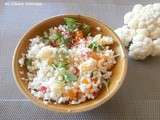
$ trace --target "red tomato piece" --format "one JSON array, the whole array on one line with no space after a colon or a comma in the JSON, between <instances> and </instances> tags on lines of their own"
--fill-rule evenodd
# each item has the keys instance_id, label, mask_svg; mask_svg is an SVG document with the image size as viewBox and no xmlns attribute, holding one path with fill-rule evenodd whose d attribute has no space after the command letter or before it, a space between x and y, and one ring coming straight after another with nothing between
<instances>
[{"instance_id":1,"label":"red tomato piece","mask_svg":"<svg viewBox=\"0 0 160 120\"><path fill-rule=\"evenodd\" d=\"M43 86L41 86L39 92L40 90L43 94L46 93L47 89L47 87Z\"/></svg>"}]
</instances>

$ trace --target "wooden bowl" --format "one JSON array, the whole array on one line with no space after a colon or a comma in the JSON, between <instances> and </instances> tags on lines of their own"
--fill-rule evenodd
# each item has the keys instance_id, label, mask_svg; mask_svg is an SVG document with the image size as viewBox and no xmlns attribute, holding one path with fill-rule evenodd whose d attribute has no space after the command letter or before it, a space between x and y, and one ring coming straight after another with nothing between
<instances>
[{"instance_id":1,"label":"wooden bowl","mask_svg":"<svg viewBox=\"0 0 160 120\"><path fill-rule=\"evenodd\" d=\"M80 15L62 15L60 16L52 17L48 19L46 19L39 23L35 25L30 29L24 35L19 41L14 53L12 63L13 75L18 87L22 93L34 103L39 106L53 111L64 112L70 112L68 113L75 112L81 112L90 110L99 106L110 99L118 90L122 84L124 80L125 74L126 76L127 66L127 59L125 51L119 39L113 31L106 25L101 22L89 17ZM64 21L64 17L72 17L77 19L81 22L83 22L92 26L93 27L92 32L95 33L96 29L96 27L100 27L101 29L100 33L105 34L103 35L108 35L112 36L115 41L114 49L116 53L120 55L117 60L117 63L113 69L113 74L110 80L111 81L108 89L104 88L103 88L101 92L97 97L96 99L87 101L83 103L76 105L53 104L44 104L43 101L31 95L30 90L27 89L27 83L20 79L23 77L26 77L27 70L23 66L23 68L20 67L18 61L20 57L21 59L21 54L26 52L28 48L29 43L29 39L30 39L38 35L41 35L44 31L53 26L55 26L63 23ZM20 71L24 71L25 74L20 74Z\"/></svg>"}]
</instances>

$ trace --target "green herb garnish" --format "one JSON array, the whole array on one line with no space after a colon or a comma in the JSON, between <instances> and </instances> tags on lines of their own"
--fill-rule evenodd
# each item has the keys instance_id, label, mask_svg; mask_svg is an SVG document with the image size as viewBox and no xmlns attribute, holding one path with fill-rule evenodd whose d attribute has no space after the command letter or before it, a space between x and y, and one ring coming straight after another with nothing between
<instances>
[{"instance_id":1,"label":"green herb garnish","mask_svg":"<svg viewBox=\"0 0 160 120\"><path fill-rule=\"evenodd\" d=\"M66 17L65 16L64 21L67 26L69 31L71 32L75 30L80 24L76 19L68 17Z\"/></svg>"},{"instance_id":2,"label":"green herb garnish","mask_svg":"<svg viewBox=\"0 0 160 120\"><path fill-rule=\"evenodd\" d=\"M48 44L49 42L49 36L47 32L45 32L47 31L43 32L43 36L41 37L40 38L40 39L43 43Z\"/></svg>"},{"instance_id":3,"label":"green herb garnish","mask_svg":"<svg viewBox=\"0 0 160 120\"><path fill-rule=\"evenodd\" d=\"M98 44L94 41L87 47L93 49L95 51L103 50L104 48L104 47Z\"/></svg>"},{"instance_id":4,"label":"green herb garnish","mask_svg":"<svg viewBox=\"0 0 160 120\"><path fill-rule=\"evenodd\" d=\"M49 35L49 40L55 40L61 44L62 45L68 45L69 41L69 39L64 38L64 37L61 33L57 32L55 33L53 33L50 37Z\"/></svg>"},{"instance_id":5,"label":"green herb garnish","mask_svg":"<svg viewBox=\"0 0 160 120\"><path fill-rule=\"evenodd\" d=\"M63 78L63 79L66 84L70 84L75 81L77 80L77 76L70 72L63 66L59 66L52 64L53 68L57 70L58 72L59 70L59 74L64 77Z\"/></svg>"},{"instance_id":6,"label":"green herb garnish","mask_svg":"<svg viewBox=\"0 0 160 120\"><path fill-rule=\"evenodd\" d=\"M61 40L62 36L61 33L57 32L55 33L53 33L53 34L49 36L49 40Z\"/></svg>"},{"instance_id":7,"label":"green herb garnish","mask_svg":"<svg viewBox=\"0 0 160 120\"><path fill-rule=\"evenodd\" d=\"M73 82L77 80L77 76L70 72L66 70L66 72L65 70L63 74L64 80L68 83Z\"/></svg>"},{"instance_id":8,"label":"green herb garnish","mask_svg":"<svg viewBox=\"0 0 160 120\"><path fill-rule=\"evenodd\" d=\"M61 68L67 68L67 66L68 64L60 62L60 63L55 64L56 67Z\"/></svg>"}]
</instances>

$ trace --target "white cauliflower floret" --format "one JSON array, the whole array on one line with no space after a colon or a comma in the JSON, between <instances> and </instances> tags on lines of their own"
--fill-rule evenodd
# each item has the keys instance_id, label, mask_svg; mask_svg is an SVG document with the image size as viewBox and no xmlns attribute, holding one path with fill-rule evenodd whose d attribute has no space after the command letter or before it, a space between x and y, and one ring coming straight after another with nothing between
<instances>
[{"instance_id":1,"label":"white cauliflower floret","mask_svg":"<svg viewBox=\"0 0 160 120\"><path fill-rule=\"evenodd\" d=\"M20 65L20 67L23 67L25 63L25 54L22 54L22 56L18 61Z\"/></svg>"},{"instance_id":2,"label":"white cauliflower floret","mask_svg":"<svg viewBox=\"0 0 160 120\"><path fill-rule=\"evenodd\" d=\"M114 43L112 42L114 42L112 37L108 36L102 36L101 34L97 34L93 39L93 41L94 41L103 46L104 45L110 45Z\"/></svg>"},{"instance_id":3,"label":"white cauliflower floret","mask_svg":"<svg viewBox=\"0 0 160 120\"><path fill-rule=\"evenodd\" d=\"M109 36L104 36L100 39L101 45L109 45L113 44L113 38Z\"/></svg>"},{"instance_id":4,"label":"white cauliflower floret","mask_svg":"<svg viewBox=\"0 0 160 120\"><path fill-rule=\"evenodd\" d=\"M38 44L34 44L34 45L29 47L28 53L26 55L27 58L30 59L36 59L36 56L38 52L39 52L42 47L44 47L44 44L42 43Z\"/></svg>"},{"instance_id":5,"label":"white cauliflower floret","mask_svg":"<svg viewBox=\"0 0 160 120\"><path fill-rule=\"evenodd\" d=\"M159 38L153 41L153 47L152 54L150 55L155 56L160 56L160 38Z\"/></svg>"},{"instance_id":6,"label":"white cauliflower floret","mask_svg":"<svg viewBox=\"0 0 160 120\"><path fill-rule=\"evenodd\" d=\"M101 39L102 35L100 34L98 34L94 36L93 41L95 41L95 42Z\"/></svg>"},{"instance_id":7,"label":"white cauliflower floret","mask_svg":"<svg viewBox=\"0 0 160 120\"><path fill-rule=\"evenodd\" d=\"M115 32L119 37L122 42L123 45L127 47L131 41L134 34L135 34L134 30L129 29L127 26L122 26L124 27L118 28L116 29Z\"/></svg>"},{"instance_id":8,"label":"white cauliflower floret","mask_svg":"<svg viewBox=\"0 0 160 120\"><path fill-rule=\"evenodd\" d=\"M141 34L145 36L149 36L149 32L147 30L143 28L144 29L138 29L136 30L136 34Z\"/></svg>"},{"instance_id":9,"label":"white cauliflower floret","mask_svg":"<svg viewBox=\"0 0 160 120\"><path fill-rule=\"evenodd\" d=\"M112 68L115 63L116 65L116 60L114 55L114 51L110 50L105 50L107 51L104 51L103 55L104 55L103 59L99 60L98 65L99 68L105 68L105 70L108 70Z\"/></svg>"},{"instance_id":10,"label":"white cauliflower floret","mask_svg":"<svg viewBox=\"0 0 160 120\"><path fill-rule=\"evenodd\" d=\"M153 14L154 12L152 6L153 5L148 5L143 7L142 5L138 4L139 5L135 5L132 10L131 12L127 13L124 17L124 23L128 25L129 27L133 29L142 28L147 27L145 26L151 24L154 19L151 18L153 18Z\"/></svg>"},{"instance_id":11,"label":"white cauliflower floret","mask_svg":"<svg viewBox=\"0 0 160 120\"><path fill-rule=\"evenodd\" d=\"M133 13L132 11L125 14L124 17L124 24L129 24L127 23L134 24L132 23L136 24L135 23L134 21L130 22L135 16L135 14L139 12L142 8L143 6L140 4L138 4L134 6L133 9Z\"/></svg>"},{"instance_id":12,"label":"white cauliflower floret","mask_svg":"<svg viewBox=\"0 0 160 120\"><path fill-rule=\"evenodd\" d=\"M31 44L30 45L30 46L34 46L35 44L39 44L40 42L40 37L38 35L37 37L30 39Z\"/></svg>"},{"instance_id":13,"label":"white cauliflower floret","mask_svg":"<svg viewBox=\"0 0 160 120\"><path fill-rule=\"evenodd\" d=\"M135 5L132 10L133 11L130 11L124 15L124 26L115 30L115 31L120 38L125 47L127 47L129 51L129 56L137 60L140 59L140 60L144 59L148 56L157 56L160 54L159 51L159 47L160 29L160 3L156 3L152 4L149 4L144 6L140 4ZM132 44L129 46L130 41ZM152 47L152 52L150 52ZM151 44L152 42L152 46Z\"/></svg>"},{"instance_id":14,"label":"white cauliflower floret","mask_svg":"<svg viewBox=\"0 0 160 120\"><path fill-rule=\"evenodd\" d=\"M53 77L49 77L46 82L44 79L43 83L40 83L41 81L40 79L40 82L37 80L39 79L33 79L35 80L31 83L32 85L34 81L35 83L33 84L37 83L36 84L38 83L42 86L47 86L48 90L49 91L50 91L48 95L48 98L49 96L52 100L56 100L57 102L58 98L60 98L62 96L62 92L64 87L64 82L62 81L60 81L56 78L59 76L53 76L55 77L51 76ZM44 78L40 78L42 79ZM32 88L33 90L33 87Z\"/></svg>"},{"instance_id":15,"label":"white cauliflower floret","mask_svg":"<svg viewBox=\"0 0 160 120\"><path fill-rule=\"evenodd\" d=\"M80 71L83 72L92 70L96 69L97 61L91 58L90 57L87 61L83 62L80 66Z\"/></svg>"},{"instance_id":16,"label":"white cauliflower floret","mask_svg":"<svg viewBox=\"0 0 160 120\"><path fill-rule=\"evenodd\" d=\"M133 7L132 11L135 13L139 11L143 8L143 5L139 4L137 4Z\"/></svg>"},{"instance_id":17,"label":"white cauliflower floret","mask_svg":"<svg viewBox=\"0 0 160 120\"><path fill-rule=\"evenodd\" d=\"M43 47L38 53L36 57L42 60L46 60L48 63L52 63L56 55L56 53L57 49L49 46L45 46L47 47Z\"/></svg>"},{"instance_id":18,"label":"white cauliflower floret","mask_svg":"<svg viewBox=\"0 0 160 120\"><path fill-rule=\"evenodd\" d=\"M138 60L142 60L144 59L151 54L152 50L153 42L152 44L152 39L149 38L143 35L139 35L141 34L134 36L132 42L132 43L129 48L129 56L137 60L140 59Z\"/></svg>"},{"instance_id":19,"label":"white cauliflower floret","mask_svg":"<svg viewBox=\"0 0 160 120\"><path fill-rule=\"evenodd\" d=\"M156 27L158 28L154 27L156 28L150 33L150 37L153 39L155 39L159 37L160 37L160 27Z\"/></svg>"},{"instance_id":20,"label":"white cauliflower floret","mask_svg":"<svg viewBox=\"0 0 160 120\"><path fill-rule=\"evenodd\" d=\"M51 87L50 90L51 90L50 97L54 100L55 100L60 97L62 96L63 86L64 88L63 84L60 83L55 80L57 79L53 79L52 82L53 83L49 86Z\"/></svg>"}]
</instances>

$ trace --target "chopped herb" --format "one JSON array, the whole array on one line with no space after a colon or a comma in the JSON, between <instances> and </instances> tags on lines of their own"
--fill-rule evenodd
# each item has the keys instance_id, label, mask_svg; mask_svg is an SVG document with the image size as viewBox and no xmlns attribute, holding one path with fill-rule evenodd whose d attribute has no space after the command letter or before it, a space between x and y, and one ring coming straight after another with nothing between
<instances>
[{"instance_id":1,"label":"chopped herb","mask_svg":"<svg viewBox=\"0 0 160 120\"><path fill-rule=\"evenodd\" d=\"M77 76L70 72L65 68L61 66L58 66L54 64L52 64L53 68L59 71L59 72L63 77L64 82L68 84L69 84L77 80Z\"/></svg>"},{"instance_id":2,"label":"chopped herb","mask_svg":"<svg viewBox=\"0 0 160 120\"><path fill-rule=\"evenodd\" d=\"M68 71L65 71L63 75L65 81L71 83L69 82L73 82L77 80L77 76L76 76L72 73Z\"/></svg>"},{"instance_id":3,"label":"chopped herb","mask_svg":"<svg viewBox=\"0 0 160 120\"><path fill-rule=\"evenodd\" d=\"M60 68L67 68L67 64L63 63L58 63L54 65L57 67Z\"/></svg>"},{"instance_id":4,"label":"chopped herb","mask_svg":"<svg viewBox=\"0 0 160 120\"><path fill-rule=\"evenodd\" d=\"M65 39L63 36L61 39L61 44L66 45L70 44L69 43L69 39Z\"/></svg>"},{"instance_id":5,"label":"chopped herb","mask_svg":"<svg viewBox=\"0 0 160 120\"><path fill-rule=\"evenodd\" d=\"M57 70L57 68L55 64L51 64L52 67L56 70Z\"/></svg>"},{"instance_id":6,"label":"chopped herb","mask_svg":"<svg viewBox=\"0 0 160 120\"><path fill-rule=\"evenodd\" d=\"M68 64L69 62L69 56L67 55L69 55L66 48L64 47L60 47L56 53L57 53L57 59L56 60L59 65L59 63Z\"/></svg>"},{"instance_id":7,"label":"chopped herb","mask_svg":"<svg viewBox=\"0 0 160 120\"><path fill-rule=\"evenodd\" d=\"M65 20L64 21L67 26L69 31L71 32L77 28L80 23L75 19L74 18L67 17L63 19Z\"/></svg>"},{"instance_id":8,"label":"chopped herb","mask_svg":"<svg viewBox=\"0 0 160 120\"><path fill-rule=\"evenodd\" d=\"M57 32L49 36L49 40L60 40L62 36L61 33Z\"/></svg>"},{"instance_id":9,"label":"chopped herb","mask_svg":"<svg viewBox=\"0 0 160 120\"><path fill-rule=\"evenodd\" d=\"M65 39L63 35L61 33L57 32L55 33L50 36L49 35L49 40L54 40L58 41L61 45L68 45L69 41L69 39Z\"/></svg>"},{"instance_id":10,"label":"chopped herb","mask_svg":"<svg viewBox=\"0 0 160 120\"><path fill-rule=\"evenodd\" d=\"M43 43L48 44L49 42L49 36L47 32L45 32L47 31L43 32L43 36L41 37L40 38L40 39Z\"/></svg>"},{"instance_id":11,"label":"chopped herb","mask_svg":"<svg viewBox=\"0 0 160 120\"><path fill-rule=\"evenodd\" d=\"M56 68L54 67L58 68L62 68L67 69L70 62L69 58L70 60L70 57L68 55L68 50L67 52L66 48L60 46L60 48L58 48L57 52L56 50L56 61L55 59L54 64L52 64L53 67Z\"/></svg>"},{"instance_id":12,"label":"chopped herb","mask_svg":"<svg viewBox=\"0 0 160 120\"><path fill-rule=\"evenodd\" d=\"M93 42L87 47L93 49L95 51L103 50L104 49L103 46L102 46L98 44L94 41L95 42Z\"/></svg>"}]
</instances>

